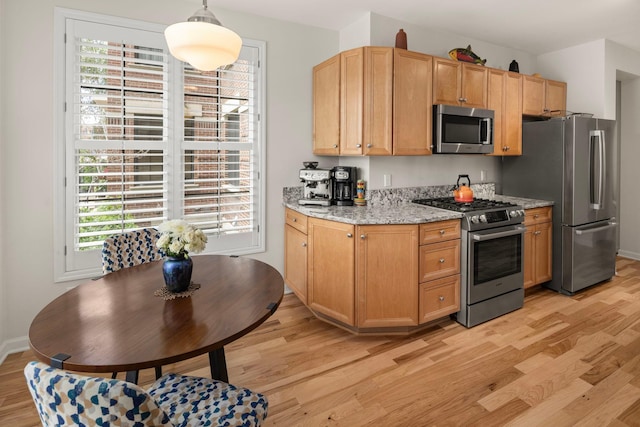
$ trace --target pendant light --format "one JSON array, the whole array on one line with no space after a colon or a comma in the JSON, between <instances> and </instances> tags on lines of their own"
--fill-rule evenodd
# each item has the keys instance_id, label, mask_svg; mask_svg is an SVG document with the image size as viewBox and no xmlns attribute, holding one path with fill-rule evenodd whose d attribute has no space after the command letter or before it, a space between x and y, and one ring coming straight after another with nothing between
<instances>
[{"instance_id":1,"label":"pendant light","mask_svg":"<svg viewBox=\"0 0 640 427\"><path fill-rule=\"evenodd\" d=\"M231 64L237 60L242 44L242 40L235 32L222 26L220 22L207 7L207 0L203 0L203 8L199 10L185 22L176 23L166 28L165 37L171 54L178 59L187 62L197 69L203 71L212 71L221 66Z\"/></svg>"}]
</instances>

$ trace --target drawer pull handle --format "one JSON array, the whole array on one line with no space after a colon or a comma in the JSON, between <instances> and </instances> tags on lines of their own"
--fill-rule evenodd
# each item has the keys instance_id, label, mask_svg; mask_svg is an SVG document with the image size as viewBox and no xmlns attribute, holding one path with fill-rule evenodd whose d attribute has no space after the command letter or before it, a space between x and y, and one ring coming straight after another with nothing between
<instances>
[{"instance_id":1,"label":"drawer pull handle","mask_svg":"<svg viewBox=\"0 0 640 427\"><path fill-rule=\"evenodd\" d=\"M534 216L534 219L538 219L539 215L540 214L534 214L533 218Z\"/></svg>"},{"instance_id":2,"label":"drawer pull handle","mask_svg":"<svg viewBox=\"0 0 640 427\"><path fill-rule=\"evenodd\" d=\"M347 237L349 238L353 237L352 233L347 233Z\"/></svg>"},{"instance_id":3,"label":"drawer pull handle","mask_svg":"<svg viewBox=\"0 0 640 427\"><path fill-rule=\"evenodd\" d=\"M440 235L444 235L445 234L445 230L441 230L439 231Z\"/></svg>"},{"instance_id":4,"label":"drawer pull handle","mask_svg":"<svg viewBox=\"0 0 640 427\"><path fill-rule=\"evenodd\" d=\"M445 261L445 259L444 258L440 258L439 261L440 263L444 263Z\"/></svg>"},{"instance_id":5,"label":"drawer pull handle","mask_svg":"<svg viewBox=\"0 0 640 427\"><path fill-rule=\"evenodd\" d=\"M439 300L442 301L446 300L445 299L445 297L443 296L439 296Z\"/></svg>"}]
</instances>

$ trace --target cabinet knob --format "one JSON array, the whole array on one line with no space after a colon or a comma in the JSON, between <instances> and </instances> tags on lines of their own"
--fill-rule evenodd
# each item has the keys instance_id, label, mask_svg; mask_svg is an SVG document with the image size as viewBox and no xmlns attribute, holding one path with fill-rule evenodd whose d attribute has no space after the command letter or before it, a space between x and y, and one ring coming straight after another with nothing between
<instances>
[{"instance_id":1,"label":"cabinet knob","mask_svg":"<svg viewBox=\"0 0 640 427\"><path fill-rule=\"evenodd\" d=\"M541 234L541 231L536 231L535 230L534 235L538 235Z\"/></svg>"},{"instance_id":2,"label":"cabinet knob","mask_svg":"<svg viewBox=\"0 0 640 427\"><path fill-rule=\"evenodd\" d=\"M439 300L442 301L446 300L445 299L445 297L443 296L439 296Z\"/></svg>"},{"instance_id":3,"label":"cabinet knob","mask_svg":"<svg viewBox=\"0 0 640 427\"><path fill-rule=\"evenodd\" d=\"M307 247L307 243L302 243L302 247Z\"/></svg>"},{"instance_id":4,"label":"cabinet knob","mask_svg":"<svg viewBox=\"0 0 640 427\"><path fill-rule=\"evenodd\" d=\"M445 234L445 230L440 230L439 232L441 236Z\"/></svg>"},{"instance_id":5,"label":"cabinet knob","mask_svg":"<svg viewBox=\"0 0 640 427\"><path fill-rule=\"evenodd\" d=\"M363 240L367 237L365 236L367 235L363 234L359 237Z\"/></svg>"},{"instance_id":6,"label":"cabinet knob","mask_svg":"<svg viewBox=\"0 0 640 427\"><path fill-rule=\"evenodd\" d=\"M338 146L339 145L335 144L334 143L333 148L338 148Z\"/></svg>"},{"instance_id":7,"label":"cabinet knob","mask_svg":"<svg viewBox=\"0 0 640 427\"><path fill-rule=\"evenodd\" d=\"M467 98L459 98L459 102L467 102Z\"/></svg>"},{"instance_id":8,"label":"cabinet knob","mask_svg":"<svg viewBox=\"0 0 640 427\"><path fill-rule=\"evenodd\" d=\"M347 233L347 237L350 238L354 237L353 236L352 233Z\"/></svg>"},{"instance_id":9,"label":"cabinet knob","mask_svg":"<svg viewBox=\"0 0 640 427\"><path fill-rule=\"evenodd\" d=\"M540 216L538 214L534 214L533 218L536 219Z\"/></svg>"},{"instance_id":10,"label":"cabinet knob","mask_svg":"<svg viewBox=\"0 0 640 427\"><path fill-rule=\"evenodd\" d=\"M360 144L356 144L356 148L360 148L363 146Z\"/></svg>"},{"instance_id":11,"label":"cabinet knob","mask_svg":"<svg viewBox=\"0 0 640 427\"><path fill-rule=\"evenodd\" d=\"M374 146L371 144L367 144L367 148L371 148Z\"/></svg>"},{"instance_id":12,"label":"cabinet knob","mask_svg":"<svg viewBox=\"0 0 640 427\"><path fill-rule=\"evenodd\" d=\"M440 263L444 263L445 261L445 259L444 258L440 258L439 261Z\"/></svg>"},{"instance_id":13,"label":"cabinet knob","mask_svg":"<svg viewBox=\"0 0 640 427\"><path fill-rule=\"evenodd\" d=\"M292 220L293 222L297 222L297 218L293 218Z\"/></svg>"}]
</instances>

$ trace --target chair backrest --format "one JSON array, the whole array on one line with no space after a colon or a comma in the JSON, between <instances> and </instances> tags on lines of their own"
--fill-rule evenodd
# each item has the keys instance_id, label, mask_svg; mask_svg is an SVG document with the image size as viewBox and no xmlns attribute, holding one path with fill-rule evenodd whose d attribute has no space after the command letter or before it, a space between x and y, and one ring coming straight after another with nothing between
<instances>
[{"instance_id":1,"label":"chair backrest","mask_svg":"<svg viewBox=\"0 0 640 427\"><path fill-rule=\"evenodd\" d=\"M40 416L43 426L66 425L78 425L91 426L100 425L123 426L158 426L171 425L169 417L146 391L134 384L115 379L82 376L54 368L40 362L31 362L23 369L32 396Z\"/></svg>"},{"instance_id":2,"label":"chair backrest","mask_svg":"<svg viewBox=\"0 0 640 427\"><path fill-rule=\"evenodd\" d=\"M128 232L112 236L108 238L104 241L102 252L102 266L104 275L124 268L133 266L162 259L164 254L156 246L156 242L160 236L160 232L153 228L144 228L144 229Z\"/></svg>"}]
</instances>

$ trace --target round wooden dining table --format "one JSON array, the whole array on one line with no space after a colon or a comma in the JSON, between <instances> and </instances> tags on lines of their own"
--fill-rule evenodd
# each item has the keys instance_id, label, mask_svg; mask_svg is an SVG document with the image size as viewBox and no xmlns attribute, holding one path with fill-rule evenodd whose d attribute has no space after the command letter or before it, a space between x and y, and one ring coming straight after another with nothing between
<instances>
[{"instance_id":1,"label":"round wooden dining table","mask_svg":"<svg viewBox=\"0 0 640 427\"><path fill-rule=\"evenodd\" d=\"M188 296L165 300L157 291L163 287L162 261L147 263L119 270L73 288L51 302L36 315L29 329L30 346L38 359L55 367L76 371L100 373L127 371L127 381L137 382L139 369L159 367L204 354L209 353L212 378L228 382L224 346L255 329L274 313L282 300L284 288L283 278L276 269L263 262L249 258L219 255L193 256L192 283L201 287Z\"/></svg>"}]
</instances>

